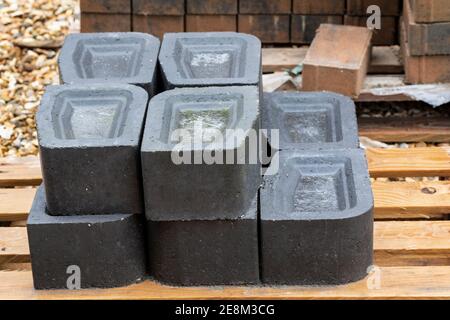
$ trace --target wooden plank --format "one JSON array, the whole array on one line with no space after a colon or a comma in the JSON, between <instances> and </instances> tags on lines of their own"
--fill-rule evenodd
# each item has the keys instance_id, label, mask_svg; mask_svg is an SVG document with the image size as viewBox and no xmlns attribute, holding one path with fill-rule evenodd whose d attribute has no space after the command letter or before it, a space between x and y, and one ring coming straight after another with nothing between
<instances>
[{"instance_id":1,"label":"wooden plank","mask_svg":"<svg viewBox=\"0 0 450 320\"><path fill-rule=\"evenodd\" d=\"M374 194L375 210L375 218L382 218L384 216L391 218L396 215L400 218L423 218L428 219L450 213L450 181L422 182L383 182L377 181L372 184L372 189Z\"/></svg>"},{"instance_id":2,"label":"wooden plank","mask_svg":"<svg viewBox=\"0 0 450 320\"><path fill-rule=\"evenodd\" d=\"M411 257L412 253L420 261L419 264L431 264L445 261L446 264L450 264L450 221L376 221L374 224L374 240L375 262L379 266L394 265L400 266L402 259L405 259L410 266L418 263ZM20 227L0 227L0 257L25 257L29 255L29 251L26 228ZM395 258L396 264L392 264L392 258ZM440 261L435 258L440 256Z\"/></svg>"},{"instance_id":3,"label":"wooden plank","mask_svg":"<svg viewBox=\"0 0 450 320\"><path fill-rule=\"evenodd\" d=\"M370 148L366 149L366 154L370 173L372 177L405 177L434 176L450 176L450 147L429 147L425 148L414 148L406 149L398 148L388 149Z\"/></svg>"},{"instance_id":4,"label":"wooden plank","mask_svg":"<svg viewBox=\"0 0 450 320\"><path fill-rule=\"evenodd\" d=\"M285 69L291 69L302 63L304 59L309 47L305 46L304 47L294 48L262 48L262 60L263 72L266 73L281 71ZM399 46L375 46L372 50L372 57L368 72L374 74L399 74L403 72L403 66L399 58L399 53L400 49Z\"/></svg>"},{"instance_id":5,"label":"wooden plank","mask_svg":"<svg viewBox=\"0 0 450 320\"><path fill-rule=\"evenodd\" d=\"M5 157L0 157L0 187L11 186L40 185L41 181L41 176L39 159L33 155L28 157L17 158Z\"/></svg>"},{"instance_id":6,"label":"wooden plank","mask_svg":"<svg viewBox=\"0 0 450 320\"><path fill-rule=\"evenodd\" d=\"M376 268L370 276L360 281L346 285L330 287L254 287L233 286L217 287L174 287L162 285L150 280L126 287L111 289L89 289L76 291L72 290L34 290L32 286L32 274L28 271L0 271L0 299L274 299L278 298L289 299L352 299L356 298L373 299L420 299L433 298L450 299L450 266L429 266L427 267L384 267Z\"/></svg>"},{"instance_id":7,"label":"wooden plank","mask_svg":"<svg viewBox=\"0 0 450 320\"><path fill-rule=\"evenodd\" d=\"M22 189L6 189L0 188L0 221L14 221L24 219L27 215L31 207L32 202L36 191L34 188Z\"/></svg>"},{"instance_id":8,"label":"wooden plank","mask_svg":"<svg viewBox=\"0 0 450 320\"><path fill-rule=\"evenodd\" d=\"M359 135L367 137L376 140L386 142L450 142L450 118L442 117L423 117L419 118L403 117L375 118L374 117L364 118L358 118Z\"/></svg>"}]
</instances>

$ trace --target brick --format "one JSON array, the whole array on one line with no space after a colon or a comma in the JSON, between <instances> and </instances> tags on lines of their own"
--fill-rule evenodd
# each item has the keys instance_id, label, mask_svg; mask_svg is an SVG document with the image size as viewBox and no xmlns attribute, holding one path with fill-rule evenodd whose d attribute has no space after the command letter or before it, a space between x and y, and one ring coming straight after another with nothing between
<instances>
[{"instance_id":1,"label":"brick","mask_svg":"<svg viewBox=\"0 0 450 320\"><path fill-rule=\"evenodd\" d=\"M46 188L48 212L53 215L61 215L112 214L116 213L137 214L143 212L139 150L140 140L147 105L148 95L142 88L124 84L91 84L80 85L48 86L44 95L36 117L42 172Z\"/></svg>"},{"instance_id":2,"label":"brick","mask_svg":"<svg viewBox=\"0 0 450 320\"><path fill-rule=\"evenodd\" d=\"M131 0L80 0L80 8L81 12L102 13L121 13L123 14L127 13L131 13Z\"/></svg>"},{"instance_id":3,"label":"brick","mask_svg":"<svg viewBox=\"0 0 450 320\"><path fill-rule=\"evenodd\" d=\"M173 33L165 35L159 55L159 61L165 88L169 89L177 87L192 87L242 85L261 86L261 44L258 39L250 35L228 32L211 32L209 33Z\"/></svg>"},{"instance_id":4,"label":"brick","mask_svg":"<svg viewBox=\"0 0 450 320\"><path fill-rule=\"evenodd\" d=\"M316 33L317 28L323 23L336 24L343 25L343 17L330 15L331 16L323 15L291 15L291 42L301 44L310 44L314 38Z\"/></svg>"},{"instance_id":5,"label":"brick","mask_svg":"<svg viewBox=\"0 0 450 320\"><path fill-rule=\"evenodd\" d=\"M291 13L292 0L280 0L276 1L270 0L239 0L239 13L242 14L287 14Z\"/></svg>"},{"instance_id":6,"label":"brick","mask_svg":"<svg viewBox=\"0 0 450 320\"><path fill-rule=\"evenodd\" d=\"M141 33L101 33L97 34L89 33L84 34L70 34L66 38L58 60L58 64L61 83L66 84L92 84L103 82L103 83L112 81L138 85L146 89L151 97L155 91L157 55L159 51L160 43L158 39L150 35Z\"/></svg>"},{"instance_id":7,"label":"brick","mask_svg":"<svg viewBox=\"0 0 450 320\"><path fill-rule=\"evenodd\" d=\"M253 284L259 283L258 243L257 220L257 202L255 197L250 207L242 217L223 220L218 219L174 220L165 219L156 221L147 221L148 231L148 249L150 275L159 281L176 286Z\"/></svg>"},{"instance_id":8,"label":"brick","mask_svg":"<svg viewBox=\"0 0 450 320\"><path fill-rule=\"evenodd\" d=\"M350 96L358 96L362 87L367 71L370 54L370 42L372 34L371 30L366 28L350 26L341 26L326 24L322 24L318 30L316 36L307 53L303 65L303 90L308 91L330 91L339 93Z\"/></svg>"},{"instance_id":9,"label":"brick","mask_svg":"<svg viewBox=\"0 0 450 320\"><path fill-rule=\"evenodd\" d=\"M360 280L367 275L368 267L372 265L373 239L373 199L364 151L355 149L322 151L280 152L279 169L277 175L267 176L260 192L260 202L261 276L263 284L290 285L338 285Z\"/></svg>"},{"instance_id":10,"label":"brick","mask_svg":"<svg viewBox=\"0 0 450 320\"><path fill-rule=\"evenodd\" d=\"M404 19L408 40L409 53L413 56L432 55L450 55L450 22L446 22L426 24L419 24L414 21L408 1L404 1Z\"/></svg>"},{"instance_id":11,"label":"brick","mask_svg":"<svg viewBox=\"0 0 450 320\"><path fill-rule=\"evenodd\" d=\"M416 23L423 23L446 22L450 22L450 6L448 0L410 0L410 3L414 18Z\"/></svg>"},{"instance_id":12,"label":"brick","mask_svg":"<svg viewBox=\"0 0 450 320\"><path fill-rule=\"evenodd\" d=\"M225 152L236 152L236 147L248 149L250 143L247 138L251 129L259 130L259 95L258 88L254 86L232 86L228 87L185 88L166 91L156 96L150 101L149 108L153 112L147 117L141 152L142 168L146 216L148 220L230 219L242 216L250 206L260 183L260 163L246 161L242 164L226 164ZM242 129L246 131L234 145L229 138L230 145L214 142L215 133L209 138L191 139L186 132L181 132L177 139L175 129L183 129L191 134L194 124L203 121L205 128L215 128L226 135L226 129ZM171 153L182 144L182 152L190 158L191 163L175 163ZM223 156L223 164L207 164L202 158L208 150L215 153L217 157ZM200 163L193 165L194 157L200 156ZM216 125L209 125L212 121ZM208 201L204 200L207 194Z\"/></svg>"},{"instance_id":13,"label":"brick","mask_svg":"<svg viewBox=\"0 0 450 320\"><path fill-rule=\"evenodd\" d=\"M45 193L42 185L37 191L28 219L27 227L34 286L37 289L67 289L67 281L73 271L68 272L68 266L78 266L80 273L80 282L81 288L104 288L128 285L142 280L146 272L146 263L144 225L142 215L124 214L72 216L51 216L46 213Z\"/></svg>"},{"instance_id":14,"label":"brick","mask_svg":"<svg viewBox=\"0 0 450 320\"><path fill-rule=\"evenodd\" d=\"M404 63L405 73L405 82L412 84L442 83L450 82L450 55L417 56L411 56L409 52L406 34L404 27L402 24L401 41L401 46Z\"/></svg>"},{"instance_id":15,"label":"brick","mask_svg":"<svg viewBox=\"0 0 450 320\"><path fill-rule=\"evenodd\" d=\"M398 18L393 17L381 16L381 29L377 30L378 29L373 29L372 45L393 45L398 43L398 36L397 32L398 28ZM367 25L367 17L348 16L348 15L344 17L344 24L347 25L366 27Z\"/></svg>"},{"instance_id":16,"label":"brick","mask_svg":"<svg viewBox=\"0 0 450 320\"><path fill-rule=\"evenodd\" d=\"M85 33L102 32L127 32L131 31L131 20L129 14L114 14L92 13L86 13L82 12L80 22L81 32Z\"/></svg>"},{"instance_id":17,"label":"brick","mask_svg":"<svg viewBox=\"0 0 450 320\"><path fill-rule=\"evenodd\" d=\"M197 15L201 14L210 15L236 15L238 12L238 0L210 0L206 1L202 0L186 0L186 10L188 14L192 14Z\"/></svg>"},{"instance_id":18,"label":"brick","mask_svg":"<svg viewBox=\"0 0 450 320\"><path fill-rule=\"evenodd\" d=\"M381 12L382 16L399 16L401 11L401 0L347 0L347 15L362 16L367 15L367 8L371 5L376 5L380 7Z\"/></svg>"},{"instance_id":19,"label":"brick","mask_svg":"<svg viewBox=\"0 0 450 320\"><path fill-rule=\"evenodd\" d=\"M228 31L237 32L237 15L186 15L186 32L207 32L224 31Z\"/></svg>"},{"instance_id":20,"label":"brick","mask_svg":"<svg viewBox=\"0 0 450 320\"><path fill-rule=\"evenodd\" d=\"M239 32L252 34L259 38L264 43L290 43L290 15L239 15L238 20L238 28Z\"/></svg>"},{"instance_id":21,"label":"brick","mask_svg":"<svg viewBox=\"0 0 450 320\"><path fill-rule=\"evenodd\" d=\"M153 16L137 15L133 15L133 31L149 33L157 37L162 40L164 36L164 34L174 32L184 32L184 16Z\"/></svg>"},{"instance_id":22,"label":"brick","mask_svg":"<svg viewBox=\"0 0 450 320\"><path fill-rule=\"evenodd\" d=\"M132 0L132 10L134 14L143 15L151 15L155 16L166 15L185 15L185 0Z\"/></svg>"},{"instance_id":23,"label":"brick","mask_svg":"<svg viewBox=\"0 0 450 320\"><path fill-rule=\"evenodd\" d=\"M353 101L349 98L335 93L299 93L276 92L274 93L265 93L263 103L261 109L261 120L263 129L268 129L270 141L270 130L275 129L279 130L279 148L282 150L320 150L350 148L359 148L358 132L355 108Z\"/></svg>"},{"instance_id":24,"label":"brick","mask_svg":"<svg viewBox=\"0 0 450 320\"><path fill-rule=\"evenodd\" d=\"M313 0L293 0L293 13L303 15L343 15L345 12L346 4L346 0L319 0L321 1Z\"/></svg>"}]
</instances>

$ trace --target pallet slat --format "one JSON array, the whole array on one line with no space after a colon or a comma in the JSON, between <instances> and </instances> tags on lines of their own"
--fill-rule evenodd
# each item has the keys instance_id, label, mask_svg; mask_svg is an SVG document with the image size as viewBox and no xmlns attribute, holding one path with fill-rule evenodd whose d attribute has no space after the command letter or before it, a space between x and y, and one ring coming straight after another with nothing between
<instances>
[{"instance_id":1,"label":"pallet slat","mask_svg":"<svg viewBox=\"0 0 450 320\"><path fill-rule=\"evenodd\" d=\"M403 265L402 261L404 260L406 265L437 264L450 263L450 221L396 221L385 222L377 221L374 225L374 244L375 264L380 266ZM0 258L24 257L29 255L29 251L26 228L20 227L0 227ZM421 260L416 261L414 257ZM397 264L392 264L394 260Z\"/></svg>"},{"instance_id":2,"label":"pallet slat","mask_svg":"<svg viewBox=\"0 0 450 320\"><path fill-rule=\"evenodd\" d=\"M375 209L374 211L376 219L420 219L441 218L445 215L450 213L450 181L418 182L384 182L376 181L372 185L374 195ZM36 189L32 188L28 189L4 189L0 188L0 221L18 221L26 219L32 203Z\"/></svg>"},{"instance_id":3,"label":"pallet slat","mask_svg":"<svg viewBox=\"0 0 450 320\"><path fill-rule=\"evenodd\" d=\"M76 291L70 290L54 290L44 291L34 290L32 286L32 274L28 271L0 271L0 299L274 299L278 298L291 299L349 299L356 298L379 299L391 299L406 298L413 299L440 298L445 299L450 297L450 266L432 266L430 267L382 267L377 269L367 278L355 283L334 287L288 287L242 287L238 286L216 287L190 287L180 288L161 285L153 281L148 281L126 287L110 289L89 289Z\"/></svg>"},{"instance_id":4,"label":"pallet slat","mask_svg":"<svg viewBox=\"0 0 450 320\"><path fill-rule=\"evenodd\" d=\"M267 73L271 72L282 71L285 69L291 69L302 63L308 50L308 47L302 47L298 48L262 48L262 60L263 72ZM370 63L368 73L387 74L403 73L403 66L399 58L399 54L400 48L397 46L373 46L371 65Z\"/></svg>"},{"instance_id":5,"label":"pallet slat","mask_svg":"<svg viewBox=\"0 0 450 320\"><path fill-rule=\"evenodd\" d=\"M438 176L450 176L450 147L429 147L425 148L414 148L408 149L396 148L388 149L370 148L366 149L366 153L369 165L369 170L372 177ZM9 186L35 186L41 184L41 176L39 158L31 156L17 159L11 158L0 158L0 187Z\"/></svg>"}]
</instances>

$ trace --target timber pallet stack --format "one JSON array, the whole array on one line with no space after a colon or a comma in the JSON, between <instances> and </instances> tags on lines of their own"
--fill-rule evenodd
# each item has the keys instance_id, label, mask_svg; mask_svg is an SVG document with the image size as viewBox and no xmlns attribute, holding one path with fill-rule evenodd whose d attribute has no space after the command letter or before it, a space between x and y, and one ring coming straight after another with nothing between
<instances>
[{"instance_id":1,"label":"timber pallet stack","mask_svg":"<svg viewBox=\"0 0 450 320\"><path fill-rule=\"evenodd\" d=\"M31 269L26 227L26 219L37 187L41 182L41 172L38 157L28 157L15 160L0 159L0 299L188 299L219 298L420 298L450 298L450 222L447 217L450 212L450 181L410 182L385 182L375 181L372 185L375 200L374 245L374 253L375 265L368 277L358 282L343 286L314 288L308 287L291 287L287 290L282 287L259 287L227 286L222 288L214 287L175 287L162 285L150 280L123 288L69 291L65 290L34 290ZM437 176L450 177L450 149L443 147L406 149L366 149L371 177ZM425 135L417 135L417 140L425 139ZM445 137L450 139L450 132Z\"/></svg>"},{"instance_id":2,"label":"timber pallet stack","mask_svg":"<svg viewBox=\"0 0 450 320\"><path fill-rule=\"evenodd\" d=\"M373 44L378 45L391 45L398 44L399 28L399 20L401 12L402 0L238 0L86 0L81 0L81 32L120 32L133 31L150 33L161 38L164 33L175 32L199 32L234 31L252 34L258 37L264 44L310 44L314 37L316 29L323 23L365 26L367 18L371 13L367 13L367 7L373 4L378 6L381 11L381 30L374 33Z\"/></svg>"}]
</instances>

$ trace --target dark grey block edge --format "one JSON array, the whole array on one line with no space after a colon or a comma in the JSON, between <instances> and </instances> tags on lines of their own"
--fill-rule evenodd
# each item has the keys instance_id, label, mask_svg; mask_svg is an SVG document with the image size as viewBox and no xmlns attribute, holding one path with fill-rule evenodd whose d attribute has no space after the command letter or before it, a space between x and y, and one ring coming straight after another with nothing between
<instances>
[{"instance_id":1,"label":"dark grey block edge","mask_svg":"<svg viewBox=\"0 0 450 320\"><path fill-rule=\"evenodd\" d=\"M222 285L257 284L259 280L258 245L257 214L257 204L256 197L247 213L242 218L223 220L147 221L150 275L162 283L179 286Z\"/></svg>"},{"instance_id":2,"label":"dark grey block edge","mask_svg":"<svg viewBox=\"0 0 450 320\"><path fill-rule=\"evenodd\" d=\"M38 289L66 289L68 276L67 268L74 265L80 268L80 280L81 288L105 288L123 286L142 280L146 272L146 263L144 225L144 219L142 215L122 214L90 216L65 216L57 217L46 214L44 189L41 185L38 189L31 209L27 225L33 275L34 287Z\"/></svg>"}]
</instances>

